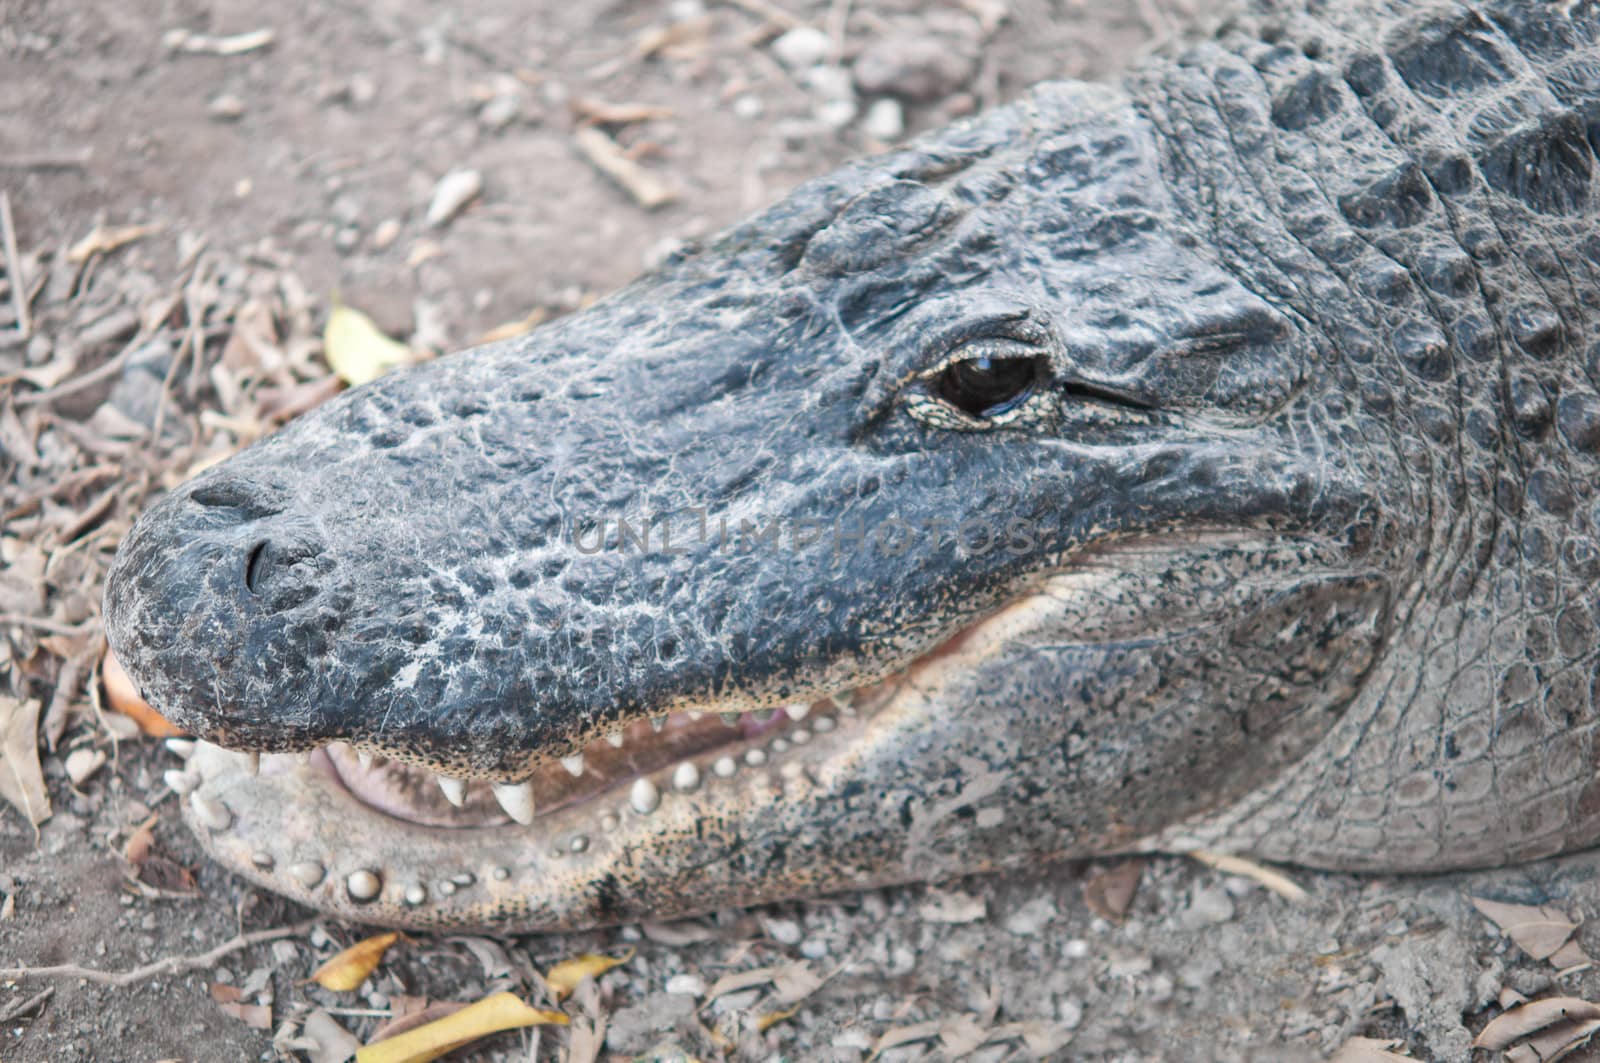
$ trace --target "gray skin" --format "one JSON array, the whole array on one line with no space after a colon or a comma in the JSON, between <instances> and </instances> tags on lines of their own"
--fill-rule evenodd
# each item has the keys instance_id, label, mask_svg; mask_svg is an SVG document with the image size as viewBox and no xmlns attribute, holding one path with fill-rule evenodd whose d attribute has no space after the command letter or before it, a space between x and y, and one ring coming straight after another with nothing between
<instances>
[{"instance_id":1,"label":"gray skin","mask_svg":"<svg viewBox=\"0 0 1600 1063\"><path fill-rule=\"evenodd\" d=\"M200 738L235 751L297 752L336 742L456 778L508 782L534 777L557 799L523 827L475 797L472 825L428 825L374 811L323 770L275 756L254 776L237 755L204 745L177 781L208 849L246 876L316 906L381 923L520 929L586 926L1109 852L1206 846L1332 869L1446 870L1517 862L1592 844L1600 832L1594 763L1600 346L1594 138L1600 127L1600 21L1589 4L1332 4L1253 12L1182 55L1154 58L1119 87L1047 83L1017 102L833 173L586 311L528 336L398 372L343 396L177 490L146 513L120 549L104 608L112 648L154 706ZM743 718L684 777L638 721L676 711L740 712L815 702L803 745ZM547 766L625 724L641 753L565 804ZM651 777L659 802L630 800L639 774Z\"/></svg>"}]
</instances>

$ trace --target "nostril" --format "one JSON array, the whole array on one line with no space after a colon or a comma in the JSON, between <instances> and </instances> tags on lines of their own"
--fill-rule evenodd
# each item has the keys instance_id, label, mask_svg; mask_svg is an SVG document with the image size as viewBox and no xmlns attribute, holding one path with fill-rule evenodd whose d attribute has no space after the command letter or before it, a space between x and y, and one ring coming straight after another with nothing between
<instances>
[{"instance_id":1,"label":"nostril","mask_svg":"<svg viewBox=\"0 0 1600 1063\"><path fill-rule=\"evenodd\" d=\"M219 476L195 487L188 497L198 505L212 509L234 509L247 519L258 519L277 514L283 510L283 500L278 490L266 484L236 476Z\"/></svg>"},{"instance_id":2,"label":"nostril","mask_svg":"<svg viewBox=\"0 0 1600 1063\"><path fill-rule=\"evenodd\" d=\"M246 560L244 575L245 586L250 593L255 594L259 593L259 581L266 566L263 564L267 548L267 542L263 541L256 544L249 553Z\"/></svg>"}]
</instances>

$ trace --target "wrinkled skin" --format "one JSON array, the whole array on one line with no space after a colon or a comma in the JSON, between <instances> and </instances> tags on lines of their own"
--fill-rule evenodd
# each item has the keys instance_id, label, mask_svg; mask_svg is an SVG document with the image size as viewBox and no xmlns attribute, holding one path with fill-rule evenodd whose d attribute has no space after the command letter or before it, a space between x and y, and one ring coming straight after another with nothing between
<instances>
[{"instance_id":1,"label":"wrinkled skin","mask_svg":"<svg viewBox=\"0 0 1600 1063\"><path fill-rule=\"evenodd\" d=\"M1594 842L1600 801L1590 785L1596 555L1591 509L1600 408L1587 351L1595 315L1594 160L1584 116L1600 113L1593 14L1415 5L1251 16L1179 59L1156 59L1120 89L1063 84L824 178L591 309L532 335L399 372L342 397L174 492L148 512L123 544L106 593L108 637L154 706L206 741L239 751L295 752L336 743L457 779L528 785L541 811L527 827L499 816L479 783L462 823L412 774L387 812L345 790L323 759L270 758L256 777L232 754L203 745L180 782L209 849L246 875L309 903L379 922L524 928L584 926L1111 851L1206 844L1332 868L1450 869L1522 860ZM801 723L690 723L686 711L740 713L798 703L818 715ZM999 365L1023 385L987 409L961 383ZM550 766L579 751L589 758L583 793ZM627 726L627 753L606 754L602 736ZM660 737L640 721L677 712Z\"/></svg>"}]
</instances>

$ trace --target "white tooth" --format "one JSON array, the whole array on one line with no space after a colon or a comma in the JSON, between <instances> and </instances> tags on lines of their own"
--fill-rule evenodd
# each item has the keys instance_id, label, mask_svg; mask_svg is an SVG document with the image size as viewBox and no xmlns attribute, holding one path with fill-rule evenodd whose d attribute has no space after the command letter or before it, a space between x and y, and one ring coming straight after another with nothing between
<instances>
[{"instance_id":1,"label":"white tooth","mask_svg":"<svg viewBox=\"0 0 1600 1063\"><path fill-rule=\"evenodd\" d=\"M258 751L243 754L245 769L253 776L259 775L261 757Z\"/></svg>"},{"instance_id":2,"label":"white tooth","mask_svg":"<svg viewBox=\"0 0 1600 1063\"><path fill-rule=\"evenodd\" d=\"M186 738L170 738L165 741L165 747L172 753L182 759L187 760L193 755L196 745L195 740Z\"/></svg>"},{"instance_id":3,"label":"white tooth","mask_svg":"<svg viewBox=\"0 0 1600 1063\"><path fill-rule=\"evenodd\" d=\"M701 779L700 773L697 766L691 761L686 761L677 765L672 775L672 784L675 789L681 792L690 792L697 788Z\"/></svg>"},{"instance_id":4,"label":"white tooth","mask_svg":"<svg viewBox=\"0 0 1600 1063\"><path fill-rule=\"evenodd\" d=\"M712 765L712 772L720 777L729 777L735 774L737 770L737 763L732 757L727 755L717 758Z\"/></svg>"},{"instance_id":5,"label":"white tooth","mask_svg":"<svg viewBox=\"0 0 1600 1063\"><path fill-rule=\"evenodd\" d=\"M315 861L296 862L287 869L290 876L306 889L310 889L316 886L323 880L325 873L323 865Z\"/></svg>"},{"instance_id":6,"label":"white tooth","mask_svg":"<svg viewBox=\"0 0 1600 1063\"><path fill-rule=\"evenodd\" d=\"M199 782L198 777L188 772L175 769L170 769L163 772L163 780L170 789L180 795L186 795L195 789Z\"/></svg>"},{"instance_id":7,"label":"white tooth","mask_svg":"<svg viewBox=\"0 0 1600 1063\"><path fill-rule=\"evenodd\" d=\"M652 729L655 733L660 733L665 726L667 717L664 715L658 715L650 718L649 722Z\"/></svg>"},{"instance_id":8,"label":"white tooth","mask_svg":"<svg viewBox=\"0 0 1600 1063\"><path fill-rule=\"evenodd\" d=\"M736 712L720 712L719 717L725 726L733 727L740 725L741 714Z\"/></svg>"},{"instance_id":9,"label":"white tooth","mask_svg":"<svg viewBox=\"0 0 1600 1063\"><path fill-rule=\"evenodd\" d=\"M802 745L808 742L811 736L809 732L803 728L797 728L789 732L789 736L793 743L797 745Z\"/></svg>"},{"instance_id":10,"label":"white tooth","mask_svg":"<svg viewBox=\"0 0 1600 1063\"><path fill-rule=\"evenodd\" d=\"M629 801L634 810L641 814L648 814L652 812L660 805L660 794L656 786L647 778L641 777L634 782L630 790Z\"/></svg>"},{"instance_id":11,"label":"white tooth","mask_svg":"<svg viewBox=\"0 0 1600 1063\"><path fill-rule=\"evenodd\" d=\"M450 804L458 808L463 806L465 798L466 781L441 775L436 777L439 787Z\"/></svg>"},{"instance_id":12,"label":"white tooth","mask_svg":"<svg viewBox=\"0 0 1600 1063\"><path fill-rule=\"evenodd\" d=\"M820 716L813 722L813 730L819 733L825 733L834 729L836 722L832 717L824 716Z\"/></svg>"},{"instance_id":13,"label":"white tooth","mask_svg":"<svg viewBox=\"0 0 1600 1063\"><path fill-rule=\"evenodd\" d=\"M744 756L745 762L751 766L760 766L766 763L767 759L767 755L762 749L752 748L747 751Z\"/></svg>"},{"instance_id":14,"label":"white tooth","mask_svg":"<svg viewBox=\"0 0 1600 1063\"><path fill-rule=\"evenodd\" d=\"M785 707L785 713L791 720L797 722L803 720L808 714L810 710L809 704L803 703L795 703Z\"/></svg>"},{"instance_id":15,"label":"white tooth","mask_svg":"<svg viewBox=\"0 0 1600 1063\"><path fill-rule=\"evenodd\" d=\"M373 762L373 754L365 750L357 750L357 757L358 761L362 769L371 769Z\"/></svg>"},{"instance_id":16,"label":"white tooth","mask_svg":"<svg viewBox=\"0 0 1600 1063\"><path fill-rule=\"evenodd\" d=\"M621 729L610 732L605 737L605 741L614 748L621 748L624 741L624 735Z\"/></svg>"},{"instance_id":17,"label":"white tooth","mask_svg":"<svg viewBox=\"0 0 1600 1063\"><path fill-rule=\"evenodd\" d=\"M578 753L573 755L561 758L561 764L569 774L575 777L579 777L583 774L584 768L584 758L582 753Z\"/></svg>"},{"instance_id":18,"label":"white tooth","mask_svg":"<svg viewBox=\"0 0 1600 1063\"><path fill-rule=\"evenodd\" d=\"M691 722L700 720L704 715L704 713L699 711L690 710L685 713L686 715Z\"/></svg>"},{"instance_id":19,"label":"white tooth","mask_svg":"<svg viewBox=\"0 0 1600 1063\"><path fill-rule=\"evenodd\" d=\"M493 784L493 792L500 805L513 820L523 825L529 825L533 821L535 813L534 799L531 784L525 782L505 784L499 783Z\"/></svg>"},{"instance_id":20,"label":"white tooth","mask_svg":"<svg viewBox=\"0 0 1600 1063\"><path fill-rule=\"evenodd\" d=\"M346 889L352 899L359 902L371 901L378 896L382 886L382 879L374 870L362 869L349 874L346 879Z\"/></svg>"},{"instance_id":21,"label":"white tooth","mask_svg":"<svg viewBox=\"0 0 1600 1063\"><path fill-rule=\"evenodd\" d=\"M845 692L831 695L830 699L837 708L845 715L854 715L854 710L853 706L854 696L854 692Z\"/></svg>"}]
</instances>

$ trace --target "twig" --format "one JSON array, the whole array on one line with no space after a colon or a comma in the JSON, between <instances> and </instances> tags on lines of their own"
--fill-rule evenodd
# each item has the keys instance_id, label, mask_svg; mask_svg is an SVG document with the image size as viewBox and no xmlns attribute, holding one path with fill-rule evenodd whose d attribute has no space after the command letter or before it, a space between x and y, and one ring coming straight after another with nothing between
<instances>
[{"instance_id":1,"label":"twig","mask_svg":"<svg viewBox=\"0 0 1600 1063\"><path fill-rule=\"evenodd\" d=\"M725 0L730 4L767 21L775 24L786 30L794 29L805 25L804 21L764 0Z\"/></svg>"},{"instance_id":2,"label":"twig","mask_svg":"<svg viewBox=\"0 0 1600 1063\"><path fill-rule=\"evenodd\" d=\"M93 630L99 623L99 617L90 618L75 624L71 625L39 617L35 617L19 614L6 613L0 615L0 626L17 626L26 627L66 636L77 636Z\"/></svg>"},{"instance_id":3,"label":"twig","mask_svg":"<svg viewBox=\"0 0 1600 1063\"><path fill-rule=\"evenodd\" d=\"M829 57L830 62L836 65L842 62L851 4L851 0L832 0L825 21L826 33L830 40Z\"/></svg>"},{"instance_id":4,"label":"twig","mask_svg":"<svg viewBox=\"0 0 1600 1063\"><path fill-rule=\"evenodd\" d=\"M207 952L195 955L169 957L120 973L108 972L72 964L37 967L0 968L0 979L77 978L114 987L123 987L154 977L209 966L229 954L254 945L297 935L310 929L318 920L312 919L291 925L243 934Z\"/></svg>"},{"instance_id":5,"label":"twig","mask_svg":"<svg viewBox=\"0 0 1600 1063\"><path fill-rule=\"evenodd\" d=\"M1251 879L1267 889L1295 903L1306 900L1308 895L1305 890L1285 875L1262 865L1242 858L1201 849L1194 849L1185 854L1223 873L1237 875Z\"/></svg>"},{"instance_id":6,"label":"twig","mask_svg":"<svg viewBox=\"0 0 1600 1063\"><path fill-rule=\"evenodd\" d=\"M86 147L71 151L61 152L42 152L8 156L0 155L0 169L65 169L78 168L87 164L92 156L92 149Z\"/></svg>"},{"instance_id":7,"label":"twig","mask_svg":"<svg viewBox=\"0 0 1600 1063\"><path fill-rule=\"evenodd\" d=\"M15 396L12 401L19 407L51 402L56 399L85 389L117 373L133 352L141 346L141 336L136 338L105 363L76 377L44 390Z\"/></svg>"},{"instance_id":8,"label":"twig","mask_svg":"<svg viewBox=\"0 0 1600 1063\"><path fill-rule=\"evenodd\" d=\"M42 1004L52 996L55 990L53 986L44 989L33 996L12 1004L0 1011L0 1025L7 1023L33 1010Z\"/></svg>"},{"instance_id":9,"label":"twig","mask_svg":"<svg viewBox=\"0 0 1600 1063\"><path fill-rule=\"evenodd\" d=\"M8 194L0 190L0 250L3 250L16 319L15 329L25 339L31 336L31 324L25 284L21 269L21 261L16 240L12 211Z\"/></svg>"},{"instance_id":10,"label":"twig","mask_svg":"<svg viewBox=\"0 0 1600 1063\"><path fill-rule=\"evenodd\" d=\"M589 162L629 194L639 206L651 211L678 199L678 190L666 181L640 166L626 155L613 139L594 126L582 126L574 134L574 140L580 151Z\"/></svg>"}]
</instances>

